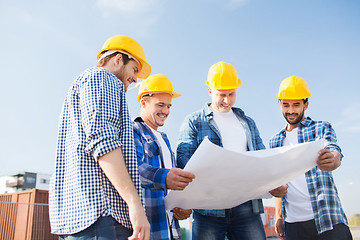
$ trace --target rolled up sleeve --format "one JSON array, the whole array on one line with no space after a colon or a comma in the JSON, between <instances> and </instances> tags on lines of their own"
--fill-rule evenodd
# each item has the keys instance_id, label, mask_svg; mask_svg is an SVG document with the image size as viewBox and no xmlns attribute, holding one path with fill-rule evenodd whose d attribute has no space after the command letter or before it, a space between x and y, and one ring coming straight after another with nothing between
<instances>
[{"instance_id":1,"label":"rolled up sleeve","mask_svg":"<svg viewBox=\"0 0 360 240\"><path fill-rule=\"evenodd\" d=\"M86 153L92 154L95 159L105 154L122 146L120 139L122 124L121 114L122 102L125 92L122 84L104 72L97 72L96 75L89 78L85 78L80 87L80 98L81 120L86 136L86 144L85 149Z\"/></svg>"}]
</instances>

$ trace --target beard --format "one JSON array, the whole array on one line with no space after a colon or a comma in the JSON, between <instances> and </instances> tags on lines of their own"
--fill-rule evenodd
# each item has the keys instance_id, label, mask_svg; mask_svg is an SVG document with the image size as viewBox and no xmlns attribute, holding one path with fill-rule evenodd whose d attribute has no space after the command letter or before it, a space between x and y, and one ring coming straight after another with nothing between
<instances>
[{"instance_id":1,"label":"beard","mask_svg":"<svg viewBox=\"0 0 360 240\"><path fill-rule=\"evenodd\" d=\"M298 114L296 114L297 117L293 120L289 120L288 115L292 115L290 114L283 114L283 115L287 122L291 125L296 125L301 122L304 116L304 110L302 113Z\"/></svg>"}]
</instances>

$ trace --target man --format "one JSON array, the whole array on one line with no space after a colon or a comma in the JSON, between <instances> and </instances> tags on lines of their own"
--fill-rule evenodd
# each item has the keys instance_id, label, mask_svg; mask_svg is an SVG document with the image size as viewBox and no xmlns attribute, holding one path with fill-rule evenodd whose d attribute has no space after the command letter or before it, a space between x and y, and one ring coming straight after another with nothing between
<instances>
[{"instance_id":1,"label":"man","mask_svg":"<svg viewBox=\"0 0 360 240\"><path fill-rule=\"evenodd\" d=\"M139 89L138 100L141 105L140 117L136 118L134 122L134 130L135 144L137 148L137 154L140 178L145 196L145 205L146 211L151 227L151 234L150 239L157 240L176 239L181 237L181 230L178 221L188 218L193 213L191 209L187 210L178 208L174 208L173 213L165 211L165 204L164 200L168 189L177 190L183 190L192 180L195 176L191 173L185 171L176 167L175 158L166 134L158 131L158 127L163 126L170 112L172 98L180 97L180 94L173 91L173 87L171 82L167 77L162 74L157 74L151 76L142 82Z\"/></svg>"},{"instance_id":2,"label":"man","mask_svg":"<svg viewBox=\"0 0 360 240\"><path fill-rule=\"evenodd\" d=\"M260 150L265 148L254 120L249 117L239 108L232 107L236 100L236 91L240 86L241 82L233 65L224 62L220 62L211 66L208 75L208 79L206 83L209 87L208 92L211 98L211 104L206 104L203 109L191 114L187 116L181 127L177 150L177 162L179 167L184 168L186 164L205 137L208 137L210 141L217 145L233 151L240 152ZM224 210L194 210L193 217L192 235L195 240L202 239L206 240L219 239L223 240L226 236L230 239L241 239L258 240L265 239L265 234L260 215L263 211L262 199L257 199L242 204L233 208ZM278 196L282 196L286 191L286 187L280 187L277 193L272 193ZM247 184L245 183L230 183L233 184Z\"/></svg>"},{"instance_id":3,"label":"man","mask_svg":"<svg viewBox=\"0 0 360 240\"><path fill-rule=\"evenodd\" d=\"M132 127L125 96L125 92L130 84L137 81L137 77L145 78L149 75L151 70L150 65L145 60L145 54L139 43L127 36L113 36L106 41L97 56L98 62L97 67L85 70L73 83L67 93L60 118L57 146L56 168L51 180L49 203L52 233L60 235L60 239L149 239L150 227L138 193L141 192Z\"/></svg>"},{"instance_id":4,"label":"man","mask_svg":"<svg viewBox=\"0 0 360 240\"><path fill-rule=\"evenodd\" d=\"M330 123L323 121L314 121L309 117L305 117L305 112L309 104L308 99L311 95L308 90L308 86L305 80L294 75L283 80L281 84L277 95L283 115L287 122L286 127L270 139L270 147L273 148L282 146L314 141L323 138L326 140L326 147L320 151L317 161L317 166L295 179L288 183L288 193L281 199L276 199L276 231L279 237L283 239L292 240L323 239L325 240L352 239L351 234L347 225L347 220L341 205L337 190L333 180L332 171L338 168L341 164L341 160L342 156L340 147L336 143L337 141L335 132ZM285 221L285 232L284 229L284 219Z\"/></svg>"}]
</instances>

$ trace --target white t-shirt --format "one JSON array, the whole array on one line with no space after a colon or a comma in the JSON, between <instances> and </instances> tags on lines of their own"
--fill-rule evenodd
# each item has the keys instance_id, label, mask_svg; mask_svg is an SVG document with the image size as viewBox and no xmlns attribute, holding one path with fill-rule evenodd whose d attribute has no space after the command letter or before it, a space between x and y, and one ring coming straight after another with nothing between
<instances>
[{"instance_id":1,"label":"white t-shirt","mask_svg":"<svg viewBox=\"0 0 360 240\"><path fill-rule=\"evenodd\" d=\"M247 140L244 128L232 110L228 112L221 112L213 110L215 122L220 132L223 146L226 149L237 152L243 152L247 151Z\"/></svg>"},{"instance_id":2,"label":"white t-shirt","mask_svg":"<svg viewBox=\"0 0 360 240\"><path fill-rule=\"evenodd\" d=\"M167 169L171 169L173 167L172 165L171 154L169 149L165 141L160 132L152 128L148 125L145 123L152 131L155 136L159 142L161 147L160 149L162 152L163 159L165 168ZM166 210L168 223L168 235L170 239L170 226L172 222L173 218L173 214L170 210Z\"/></svg>"},{"instance_id":3,"label":"white t-shirt","mask_svg":"<svg viewBox=\"0 0 360 240\"><path fill-rule=\"evenodd\" d=\"M313 210L311 204L310 197L305 176L305 174L303 174L288 183L288 191L286 196L285 207L286 214L285 221L290 223L297 222L306 221L314 219L314 215ZM294 145L298 144L298 129L296 128L290 132L286 132L286 137L284 140L284 146L290 145ZM301 161L301 159L298 160Z\"/></svg>"},{"instance_id":4,"label":"white t-shirt","mask_svg":"<svg viewBox=\"0 0 360 240\"><path fill-rule=\"evenodd\" d=\"M148 128L150 128L157 139L159 141L162 153L164 164L164 165L166 169L170 169L174 166L172 166L171 154L169 149L166 143L161 134L161 133L154 129L150 127Z\"/></svg>"}]
</instances>

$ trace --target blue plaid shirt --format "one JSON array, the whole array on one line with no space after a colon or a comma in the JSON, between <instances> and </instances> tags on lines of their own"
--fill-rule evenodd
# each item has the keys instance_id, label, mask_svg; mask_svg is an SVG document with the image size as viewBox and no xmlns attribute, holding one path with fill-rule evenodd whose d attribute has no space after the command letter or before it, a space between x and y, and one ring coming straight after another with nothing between
<instances>
[{"instance_id":1,"label":"blue plaid shirt","mask_svg":"<svg viewBox=\"0 0 360 240\"><path fill-rule=\"evenodd\" d=\"M122 147L126 166L133 181L139 193L141 188L138 172L132 127L125 96L124 85L117 77L104 68L91 68L84 71L73 83L66 96L59 122L55 170L52 176L50 185L49 208L52 233L60 235L78 233L91 225L101 216L111 216L124 226L131 229L127 205L110 182L100 167L97 160L101 156L115 149Z\"/></svg>"},{"instance_id":2,"label":"blue plaid shirt","mask_svg":"<svg viewBox=\"0 0 360 240\"><path fill-rule=\"evenodd\" d=\"M172 233L172 236L176 239L181 237L181 231L178 220L174 218L170 228L168 224L167 215L165 208L165 203L164 199L167 193L166 182L166 177L170 169L165 169L165 167L160 143L154 135L152 131L139 116L134 121L133 125L135 142L141 183L144 191L144 197L146 213L151 226L151 235L150 239L155 240L162 240L169 239L169 229ZM175 157L171 149L170 143L165 133L161 133L162 136L170 151L172 159L172 166L176 167Z\"/></svg>"},{"instance_id":3,"label":"blue plaid shirt","mask_svg":"<svg viewBox=\"0 0 360 240\"><path fill-rule=\"evenodd\" d=\"M305 174L315 221L316 227L319 234L332 229L334 225L341 223L347 224L347 220L341 204L331 171L322 171L316 166ZM330 123L323 121L313 121L310 117L306 117L302 122L298 123L298 142L301 143L314 141L323 138L327 140L326 147L328 149L332 152L337 152L341 154L341 150L337 143L336 135ZM283 146L283 142L286 137L286 130L284 129L271 138L269 144L270 148L274 148ZM282 199L282 205L283 215L286 216L285 208L286 194Z\"/></svg>"},{"instance_id":4,"label":"blue plaid shirt","mask_svg":"<svg viewBox=\"0 0 360 240\"><path fill-rule=\"evenodd\" d=\"M204 108L189 115L185 119L180 129L180 133L178 141L177 152L177 163L179 167L184 168L187 163L205 137L207 137L213 143L219 146L223 147L220 133L213 118L213 110L206 104ZM232 107L232 110L244 128L247 139L247 146L249 151L261 150L265 148L254 120L244 114L244 112L239 108ZM202 214L219 217L225 217L225 210L194 210ZM259 213L263 212L262 199L252 200L253 213Z\"/></svg>"}]
</instances>

